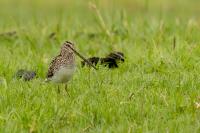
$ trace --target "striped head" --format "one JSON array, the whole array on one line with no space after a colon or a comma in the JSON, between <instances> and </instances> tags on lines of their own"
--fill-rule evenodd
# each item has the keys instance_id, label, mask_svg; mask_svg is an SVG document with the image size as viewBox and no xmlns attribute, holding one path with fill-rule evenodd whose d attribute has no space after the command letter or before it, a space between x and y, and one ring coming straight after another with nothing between
<instances>
[{"instance_id":1,"label":"striped head","mask_svg":"<svg viewBox=\"0 0 200 133\"><path fill-rule=\"evenodd\" d=\"M68 56L68 55L72 55L74 53L71 48L73 48L74 49L74 44L68 41L65 42L61 48L61 51L60 54L61 56ZM70 48L71 47L71 48Z\"/></svg>"}]
</instances>

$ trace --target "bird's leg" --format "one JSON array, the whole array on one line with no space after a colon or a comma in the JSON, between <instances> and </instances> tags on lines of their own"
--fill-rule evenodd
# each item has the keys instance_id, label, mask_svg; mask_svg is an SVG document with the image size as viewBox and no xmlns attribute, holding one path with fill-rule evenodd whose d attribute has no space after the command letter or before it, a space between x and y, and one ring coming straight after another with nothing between
<instances>
[{"instance_id":1,"label":"bird's leg","mask_svg":"<svg viewBox=\"0 0 200 133\"><path fill-rule=\"evenodd\" d=\"M65 84L65 90L68 95L69 96L70 96L68 92L67 84Z\"/></svg>"},{"instance_id":2,"label":"bird's leg","mask_svg":"<svg viewBox=\"0 0 200 133\"><path fill-rule=\"evenodd\" d=\"M58 84L57 91L60 95L60 88Z\"/></svg>"}]
</instances>

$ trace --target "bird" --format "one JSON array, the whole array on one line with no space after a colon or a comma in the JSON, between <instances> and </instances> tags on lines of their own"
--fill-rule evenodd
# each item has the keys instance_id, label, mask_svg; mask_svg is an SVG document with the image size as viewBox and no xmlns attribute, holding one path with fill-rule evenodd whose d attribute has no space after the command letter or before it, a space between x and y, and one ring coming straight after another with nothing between
<instances>
[{"instance_id":1,"label":"bird","mask_svg":"<svg viewBox=\"0 0 200 133\"><path fill-rule=\"evenodd\" d=\"M18 70L14 76L15 79L23 79L25 81L29 81L35 78L36 76L36 72L31 70L31 71L23 69L19 69L21 70Z\"/></svg>"},{"instance_id":2,"label":"bird","mask_svg":"<svg viewBox=\"0 0 200 133\"><path fill-rule=\"evenodd\" d=\"M124 54L121 52L111 52L110 54L103 58L97 57L93 57L86 59L94 65L97 66L98 63L106 67L108 66L108 68L118 68L118 62L124 62ZM81 61L82 67L84 67L86 63L85 61Z\"/></svg>"},{"instance_id":3,"label":"bird","mask_svg":"<svg viewBox=\"0 0 200 133\"><path fill-rule=\"evenodd\" d=\"M105 64L104 65L109 67L110 68L118 68L118 62L124 62L124 54L121 52L112 52L104 58L101 59L101 64Z\"/></svg>"},{"instance_id":4,"label":"bird","mask_svg":"<svg viewBox=\"0 0 200 133\"><path fill-rule=\"evenodd\" d=\"M65 42L62 46L60 52L60 54L55 57L54 57L49 66L48 72L47 73L45 82L46 81L52 81L50 82L65 84L65 89L68 94L69 94L67 90L67 85L68 81L72 78L75 71L76 64L75 63L75 54L77 55L84 60L90 65L93 65L85 59L81 54L76 51L74 47L75 47L73 43L69 41L65 41ZM58 92L60 92L59 86L58 88ZM94 67L96 70L95 66L91 66Z\"/></svg>"}]
</instances>

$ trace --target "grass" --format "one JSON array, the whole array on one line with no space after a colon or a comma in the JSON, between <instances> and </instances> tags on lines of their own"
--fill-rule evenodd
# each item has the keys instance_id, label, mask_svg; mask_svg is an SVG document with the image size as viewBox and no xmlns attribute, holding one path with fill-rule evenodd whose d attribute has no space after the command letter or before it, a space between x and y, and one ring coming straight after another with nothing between
<instances>
[{"instance_id":1,"label":"grass","mask_svg":"<svg viewBox=\"0 0 200 133\"><path fill-rule=\"evenodd\" d=\"M187 132L200 132L200 108L196 106L200 101L200 31L200 21L198 11L199 1L195 0L171 1L145 0L144 1L118 0L109 2L105 0L99 1L62 1L41 1L37 0L28 2L24 1L0 1L0 33L16 31L16 36L0 35L0 132L4 133L11 132L101 132ZM81 68L80 60L77 56L77 69L73 78L69 83L69 89L70 97L65 93L57 94L57 85L43 83L50 61L59 52L61 44L66 40L71 40L76 43L76 49L81 53L87 57L94 56L104 56L110 52L115 50L124 52L126 59L124 64L121 64L119 68L111 70L102 67L97 71L86 68ZM37 71L37 78L29 82L13 79L14 72L22 68ZM55 31L55 38L50 40L49 35Z\"/></svg>"}]
</instances>

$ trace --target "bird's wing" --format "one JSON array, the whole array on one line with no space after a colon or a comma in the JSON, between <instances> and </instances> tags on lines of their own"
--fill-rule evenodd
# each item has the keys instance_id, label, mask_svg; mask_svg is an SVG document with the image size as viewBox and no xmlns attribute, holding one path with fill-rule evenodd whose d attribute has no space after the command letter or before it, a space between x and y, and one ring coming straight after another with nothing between
<instances>
[{"instance_id":1,"label":"bird's wing","mask_svg":"<svg viewBox=\"0 0 200 133\"><path fill-rule=\"evenodd\" d=\"M58 64L58 60L56 59L58 59L60 55L56 56L51 62L46 76L47 80L48 79L52 77L53 77L54 74L57 69Z\"/></svg>"}]
</instances>

